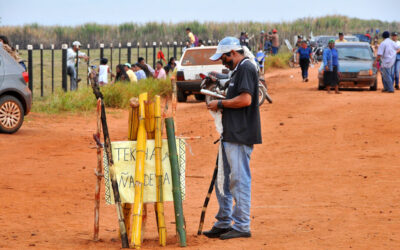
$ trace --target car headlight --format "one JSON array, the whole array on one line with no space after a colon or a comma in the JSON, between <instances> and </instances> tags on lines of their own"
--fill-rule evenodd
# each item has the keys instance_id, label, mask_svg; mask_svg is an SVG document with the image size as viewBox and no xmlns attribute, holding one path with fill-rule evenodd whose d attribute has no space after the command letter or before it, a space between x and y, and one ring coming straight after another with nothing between
<instances>
[{"instance_id":1,"label":"car headlight","mask_svg":"<svg viewBox=\"0 0 400 250\"><path fill-rule=\"evenodd\" d=\"M359 76L372 76L373 74L373 73L372 69L368 70L363 70L359 72Z\"/></svg>"}]
</instances>

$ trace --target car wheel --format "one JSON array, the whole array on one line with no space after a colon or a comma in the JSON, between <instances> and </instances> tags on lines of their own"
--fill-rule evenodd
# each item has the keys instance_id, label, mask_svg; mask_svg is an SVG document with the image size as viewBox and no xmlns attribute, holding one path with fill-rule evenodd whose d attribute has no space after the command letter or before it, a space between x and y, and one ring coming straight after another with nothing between
<instances>
[{"instance_id":1,"label":"car wheel","mask_svg":"<svg viewBox=\"0 0 400 250\"><path fill-rule=\"evenodd\" d=\"M370 91L376 91L377 89L377 79L376 79L373 86L370 86Z\"/></svg>"},{"instance_id":2,"label":"car wheel","mask_svg":"<svg viewBox=\"0 0 400 250\"><path fill-rule=\"evenodd\" d=\"M199 101L204 101L205 99L205 95L201 94L195 94L195 99Z\"/></svg>"},{"instance_id":3,"label":"car wheel","mask_svg":"<svg viewBox=\"0 0 400 250\"><path fill-rule=\"evenodd\" d=\"M21 126L23 122L24 118L24 111L23 107L21 103L18 99L13 96L4 96L0 98L0 132L7 133L11 134L16 132Z\"/></svg>"},{"instance_id":4,"label":"car wheel","mask_svg":"<svg viewBox=\"0 0 400 250\"><path fill-rule=\"evenodd\" d=\"M178 102L186 102L187 98L187 96L184 92L184 91L178 88L177 91L177 96Z\"/></svg>"}]
</instances>

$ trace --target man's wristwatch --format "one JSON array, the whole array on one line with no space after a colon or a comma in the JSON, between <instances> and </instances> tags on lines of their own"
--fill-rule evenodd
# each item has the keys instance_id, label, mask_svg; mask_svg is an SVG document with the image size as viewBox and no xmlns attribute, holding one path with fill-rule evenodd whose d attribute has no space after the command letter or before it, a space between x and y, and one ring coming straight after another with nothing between
<instances>
[{"instance_id":1,"label":"man's wristwatch","mask_svg":"<svg viewBox=\"0 0 400 250\"><path fill-rule=\"evenodd\" d=\"M219 109L223 109L223 107L222 100L218 100L217 106Z\"/></svg>"}]
</instances>

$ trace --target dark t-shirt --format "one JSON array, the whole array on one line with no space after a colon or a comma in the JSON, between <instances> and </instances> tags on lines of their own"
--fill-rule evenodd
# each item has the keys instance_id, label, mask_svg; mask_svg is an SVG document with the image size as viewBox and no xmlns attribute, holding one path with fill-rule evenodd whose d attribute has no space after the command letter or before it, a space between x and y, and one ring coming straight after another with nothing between
<instances>
[{"instance_id":1,"label":"dark t-shirt","mask_svg":"<svg viewBox=\"0 0 400 250\"><path fill-rule=\"evenodd\" d=\"M224 108L222 117L223 131L223 141L243 144L247 145L262 144L259 107L258 102L258 75L255 66L246 58L239 63L237 68L232 75L227 94L227 99L231 99L245 92L250 94L252 97L251 105L243 108Z\"/></svg>"}]
</instances>

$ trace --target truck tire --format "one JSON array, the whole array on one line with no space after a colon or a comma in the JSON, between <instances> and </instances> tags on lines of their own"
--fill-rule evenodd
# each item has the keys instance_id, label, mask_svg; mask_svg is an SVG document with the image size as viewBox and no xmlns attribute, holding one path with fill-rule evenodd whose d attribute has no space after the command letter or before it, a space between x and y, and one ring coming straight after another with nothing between
<instances>
[{"instance_id":1,"label":"truck tire","mask_svg":"<svg viewBox=\"0 0 400 250\"><path fill-rule=\"evenodd\" d=\"M186 102L187 100L187 96L184 92L184 91L178 88L177 91L177 98L178 102Z\"/></svg>"},{"instance_id":2,"label":"truck tire","mask_svg":"<svg viewBox=\"0 0 400 250\"><path fill-rule=\"evenodd\" d=\"M5 133L11 134L16 132L22 125L24 118L24 109L20 101L16 98L13 96L7 95L0 98L0 132Z\"/></svg>"},{"instance_id":3,"label":"truck tire","mask_svg":"<svg viewBox=\"0 0 400 250\"><path fill-rule=\"evenodd\" d=\"M201 94L195 94L195 99L198 101L204 101L205 99L205 95Z\"/></svg>"}]
</instances>

